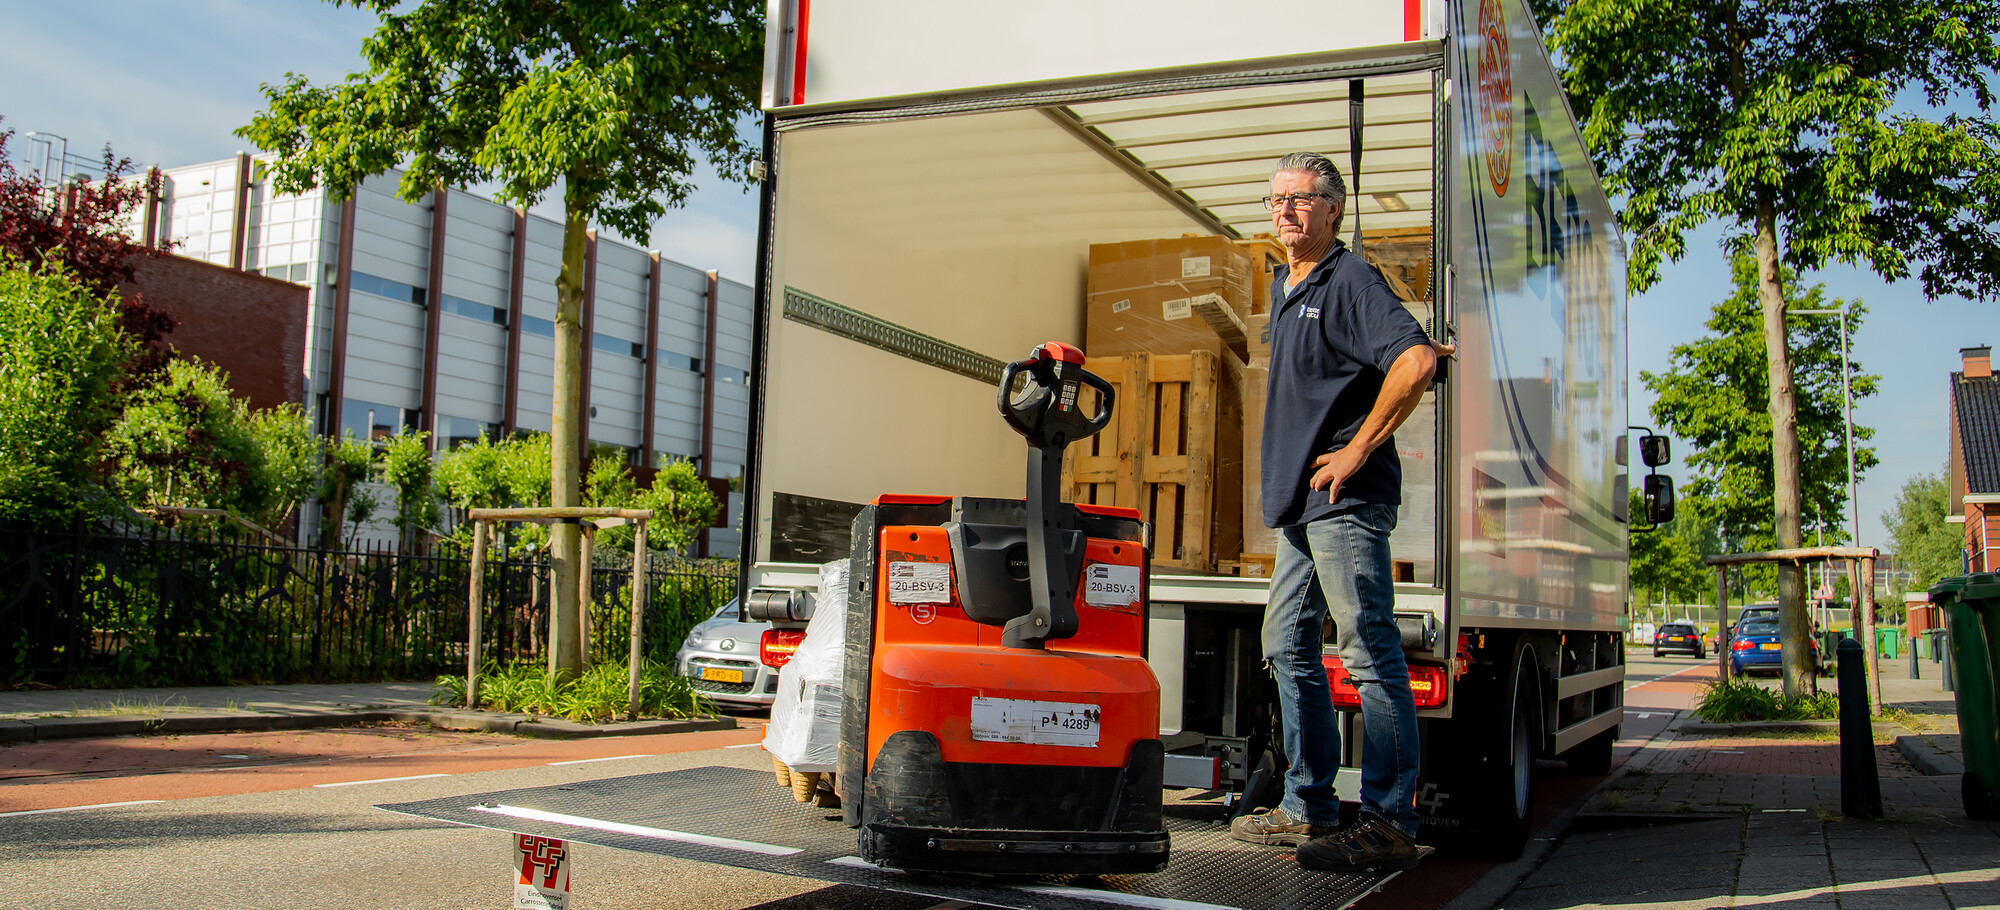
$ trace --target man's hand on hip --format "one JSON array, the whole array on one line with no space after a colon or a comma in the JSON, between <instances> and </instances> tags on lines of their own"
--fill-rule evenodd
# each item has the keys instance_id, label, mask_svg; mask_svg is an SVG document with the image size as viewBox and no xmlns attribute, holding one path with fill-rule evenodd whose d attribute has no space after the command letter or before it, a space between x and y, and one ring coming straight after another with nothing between
<instances>
[{"instance_id":1,"label":"man's hand on hip","mask_svg":"<svg viewBox=\"0 0 2000 910\"><path fill-rule=\"evenodd\" d=\"M1367 451L1361 446L1349 445L1340 449L1320 455L1314 462L1315 470L1309 481L1309 488L1316 490L1327 490L1330 501L1338 501L1340 486L1358 471L1367 458Z\"/></svg>"}]
</instances>

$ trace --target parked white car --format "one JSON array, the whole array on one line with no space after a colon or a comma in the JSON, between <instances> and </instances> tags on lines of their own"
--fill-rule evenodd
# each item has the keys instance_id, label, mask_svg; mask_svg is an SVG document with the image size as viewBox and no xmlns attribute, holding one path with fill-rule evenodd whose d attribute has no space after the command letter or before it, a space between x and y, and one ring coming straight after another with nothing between
<instances>
[{"instance_id":1,"label":"parked white car","mask_svg":"<svg viewBox=\"0 0 2000 910\"><path fill-rule=\"evenodd\" d=\"M737 601L730 600L711 617L694 626L675 657L675 671L689 679L694 689L710 700L726 707L768 707L774 701L778 682L777 668L787 660L803 634L774 629L767 623L739 622Z\"/></svg>"}]
</instances>

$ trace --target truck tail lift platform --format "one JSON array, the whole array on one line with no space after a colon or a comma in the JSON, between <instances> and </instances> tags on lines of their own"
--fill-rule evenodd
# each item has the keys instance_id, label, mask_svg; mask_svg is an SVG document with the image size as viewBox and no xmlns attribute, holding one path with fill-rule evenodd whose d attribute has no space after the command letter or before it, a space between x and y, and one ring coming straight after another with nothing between
<instances>
[{"instance_id":1,"label":"truck tail lift platform","mask_svg":"<svg viewBox=\"0 0 2000 910\"><path fill-rule=\"evenodd\" d=\"M746 748L732 752L752 767L718 766L379 806L392 812L451 823L548 837L830 882L1020 910L1075 910L1094 906L1156 908L1163 910L1342 910L1390 880L1396 874L1342 875L1303 869L1289 851L1231 841L1224 812L1216 801L1168 801L1163 817L1174 848L1169 866L1159 873L1092 876L990 876L903 872L871 864L857 855L855 831L842 824L840 812L798 805L788 792L772 786L766 757Z\"/></svg>"}]
</instances>

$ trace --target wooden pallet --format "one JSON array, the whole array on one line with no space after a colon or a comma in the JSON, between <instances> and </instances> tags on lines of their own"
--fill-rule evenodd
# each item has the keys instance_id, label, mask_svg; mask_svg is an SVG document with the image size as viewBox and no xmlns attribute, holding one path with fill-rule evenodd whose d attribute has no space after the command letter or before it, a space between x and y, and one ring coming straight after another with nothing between
<instances>
[{"instance_id":1,"label":"wooden pallet","mask_svg":"<svg viewBox=\"0 0 2000 910\"><path fill-rule=\"evenodd\" d=\"M1117 385L1118 393L1113 424L1086 444L1073 447L1065 461L1064 484L1073 502L1136 507L1153 526L1152 565L1207 573L1215 570L1214 523L1218 418L1218 357L1210 352L1173 355L1139 353L1087 359L1085 368Z\"/></svg>"}]
</instances>

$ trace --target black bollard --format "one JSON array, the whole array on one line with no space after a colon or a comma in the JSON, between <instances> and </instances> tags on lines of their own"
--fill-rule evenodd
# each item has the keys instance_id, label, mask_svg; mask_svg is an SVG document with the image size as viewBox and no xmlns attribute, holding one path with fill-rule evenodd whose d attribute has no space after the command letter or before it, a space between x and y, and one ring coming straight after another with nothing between
<instances>
[{"instance_id":1,"label":"black bollard","mask_svg":"<svg viewBox=\"0 0 2000 910\"><path fill-rule=\"evenodd\" d=\"M1912 680L1921 680L1921 674L1917 643L1919 639L1915 636L1911 636L1909 640L1909 675Z\"/></svg>"},{"instance_id":2,"label":"black bollard","mask_svg":"<svg viewBox=\"0 0 2000 910\"><path fill-rule=\"evenodd\" d=\"M1864 820L1880 819L1883 814L1879 775L1872 738L1871 714L1862 644L1849 637L1840 641L1836 649L1838 670L1842 811L1846 817Z\"/></svg>"}]
</instances>

